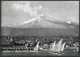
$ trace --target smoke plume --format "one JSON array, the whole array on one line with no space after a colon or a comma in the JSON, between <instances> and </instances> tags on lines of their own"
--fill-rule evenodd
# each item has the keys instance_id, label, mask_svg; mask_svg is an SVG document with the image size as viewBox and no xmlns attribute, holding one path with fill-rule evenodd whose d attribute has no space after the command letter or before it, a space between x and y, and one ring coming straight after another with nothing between
<instances>
[{"instance_id":1,"label":"smoke plume","mask_svg":"<svg viewBox=\"0 0 80 57\"><path fill-rule=\"evenodd\" d=\"M27 3L22 4L24 3L20 4L22 3L14 3L12 7L17 11L23 11L24 13L28 13L31 17L35 17L39 16L39 15L38 11L43 8L41 7L43 6L39 5L36 7L31 7L30 2L25 2Z\"/></svg>"}]
</instances>

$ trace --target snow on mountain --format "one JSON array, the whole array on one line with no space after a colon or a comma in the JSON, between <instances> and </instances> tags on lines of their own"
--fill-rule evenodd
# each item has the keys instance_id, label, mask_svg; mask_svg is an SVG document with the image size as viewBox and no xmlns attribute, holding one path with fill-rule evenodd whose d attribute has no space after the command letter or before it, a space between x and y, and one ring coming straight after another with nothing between
<instances>
[{"instance_id":1,"label":"snow on mountain","mask_svg":"<svg viewBox=\"0 0 80 57\"><path fill-rule=\"evenodd\" d=\"M21 28L55 28L58 29L56 28L61 29L65 29L67 28L63 25L53 23L49 22L44 19L37 17L39 18L34 18L27 21L25 21L14 26L14 27Z\"/></svg>"},{"instance_id":2,"label":"snow on mountain","mask_svg":"<svg viewBox=\"0 0 80 57\"><path fill-rule=\"evenodd\" d=\"M6 27L2 28L2 35L5 35L3 34L7 35L20 36L78 36L79 32L79 27L78 29L79 26L78 25L73 23L69 21L70 22L63 22L53 21L47 20L44 18L37 17L39 18L34 18L24 22L22 22L18 24L17 24L10 28L11 27L7 28Z\"/></svg>"}]
</instances>

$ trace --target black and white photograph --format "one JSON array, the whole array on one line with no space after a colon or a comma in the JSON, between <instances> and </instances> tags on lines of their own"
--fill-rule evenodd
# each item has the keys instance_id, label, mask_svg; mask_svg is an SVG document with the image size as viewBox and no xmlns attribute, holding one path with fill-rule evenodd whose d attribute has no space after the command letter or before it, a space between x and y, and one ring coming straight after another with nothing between
<instances>
[{"instance_id":1,"label":"black and white photograph","mask_svg":"<svg viewBox=\"0 0 80 57\"><path fill-rule=\"evenodd\" d=\"M9 55L13 56L11 55L20 55L18 56L22 55L27 56L27 55L34 56L32 55L45 56L43 55L48 56L78 56L79 54L79 1L1 1L1 55L5 55L5 56Z\"/></svg>"}]
</instances>

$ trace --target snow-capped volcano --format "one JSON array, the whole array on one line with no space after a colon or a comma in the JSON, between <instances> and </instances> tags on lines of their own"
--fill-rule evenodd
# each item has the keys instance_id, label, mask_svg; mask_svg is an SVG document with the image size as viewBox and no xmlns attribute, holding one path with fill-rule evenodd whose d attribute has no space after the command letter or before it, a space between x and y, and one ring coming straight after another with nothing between
<instances>
[{"instance_id":1,"label":"snow-capped volcano","mask_svg":"<svg viewBox=\"0 0 80 57\"><path fill-rule=\"evenodd\" d=\"M46 19L42 14L41 16L40 16L36 18L31 19L27 21L22 22L18 24L15 24L14 27L21 28L54 28L65 29L67 28L63 25L52 23L47 20Z\"/></svg>"},{"instance_id":2,"label":"snow-capped volcano","mask_svg":"<svg viewBox=\"0 0 80 57\"><path fill-rule=\"evenodd\" d=\"M43 14L35 18L32 18L32 19L19 23L14 25L15 28L48 28L61 29L73 29L74 28L74 24L70 21L63 22L55 21L51 21L48 19L43 15Z\"/></svg>"},{"instance_id":3,"label":"snow-capped volcano","mask_svg":"<svg viewBox=\"0 0 80 57\"><path fill-rule=\"evenodd\" d=\"M7 28L2 28L2 33L3 31L2 35L6 34L4 35L9 34L15 36L76 36L77 34L77 37L79 33L77 32L79 32L79 28L77 27L79 27L76 23L76 25L73 23L68 22L68 23L64 22L52 21L51 21L46 18L43 17L45 16L41 16L41 17L34 18L24 22L22 22L18 24L16 24L13 28L5 29ZM70 25L67 24L69 23ZM72 26L72 27L71 28L71 26ZM10 29L11 29L11 30L10 31ZM8 30L9 30L9 31L8 32ZM7 32L6 33L6 31L7 31Z\"/></svg>"}]
</instances>

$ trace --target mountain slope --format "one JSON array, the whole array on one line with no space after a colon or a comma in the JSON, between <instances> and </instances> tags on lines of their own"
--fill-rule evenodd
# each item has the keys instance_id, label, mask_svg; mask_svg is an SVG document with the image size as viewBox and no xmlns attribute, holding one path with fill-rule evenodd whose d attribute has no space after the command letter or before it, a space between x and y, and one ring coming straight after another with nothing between
<instances>
[{"instance_id":1,"label":"mountain slope","mask_svg":"<svg viewBox=\"0 0 80 57\"><path fill-rule=\"evenodd\" d=\"M26 20L25 24L23 21L23 24L17 25L13 27L2 27L2 32L1 30L2 34L2 35L6 35L19 36L78 36L79 32L79 30L78 25L73 26L75 25L71 24L69 24L62 22L54 22L56 21L52 22L48 20L42 19L35 19L35 21L32 21L28 23ZM30 20L29 19L29 21L30 21ZM27 23L26 24L26 22L27 22Z\"/></svg>"},{"instance_id":2,"label":"mountain slope","mask_svg":"<svg viewBox=\"0 0 80 57\"><path fill-rule=\"evenodd\" d=\"M74 30L66 29L60 29L46 28L28 28L30 29L26 28L8 28L4 27L3 26L1 35L3 35L10 36L8 35L15 36L78 36L79 33L77 32L72 31Z\"/></svg>"},{"instance_id":3,"label":"mountain slope","mask_svg":"<svg viewBox=\"0 0 80 57\"><path fill-rule=\"evenodd\" d=\"M13 27L18 28L55 28L58 29L56 28L61 29L65 29L67 28L63 25L53 23L49 22L44 19L40 18L42 19L37 19L33 21L32 20L29 20L21 23ZM27 21L32 21L32 22L27 23L29 22ZM23 23L23 24L22 25L22 23Z\"/></svg>"}]
</instances>

